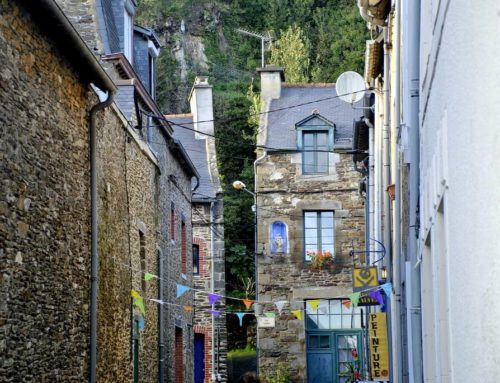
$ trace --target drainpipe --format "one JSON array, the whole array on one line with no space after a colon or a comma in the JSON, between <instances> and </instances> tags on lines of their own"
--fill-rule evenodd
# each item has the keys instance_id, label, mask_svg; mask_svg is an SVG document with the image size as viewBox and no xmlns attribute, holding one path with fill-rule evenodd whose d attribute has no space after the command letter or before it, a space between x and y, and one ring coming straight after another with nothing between
<instances>
[{"instance_id":1,"label":"drainpipe","mask_svg":"<svg viewBox=\"0 0 500 383\"><path fill-rule=\"evenodd\" d=\"M211 292L215 294L215 285L214 281L215 279L215 243L214 245L215 240L214 229L215 231L214 218L214 210L215 206L214 202L211 202L210 209L210 226L211 248ZM211 322L212 320L211 337L212 365L212 382L217 382L217 374L215 370L215 315L212 315ZM215 311L215 306L213 303L211 309Z\"/></svg>"},{"instance_id":2,"label":"drainpipe","mask_svg":"<svg viewBox=\"0 0 500 383\"><path fill-rule=\"evenodd\" d=\"M405 81L407 85L406 97L408 105L408 111L405 115L409 129L409 149L410 153L409 180L409 220L408 247L409 265L408 265L410 284L407 289L407 317L409 333L408 341L410 368L410 381L416 383L423 383L422 345L421 293L420 269L416 266L418 246L417 240L418 234L418 209L420 176L419 171L419 90L420 52L419 48L420 42L420 0L404 1L405 7L405 20L409 20L404 34L405 44L408 48L405 65L406 72Z\"/></svg>"},{"instance_id":3,"label":"drainpipe","mask_svg":"<svg viewBox=\"0 0 500 383\"><path fill-rule=\"evenodd\" d=\"M405 261L401 256L401 232L400 228L401 220L401 181L400 166L399 133L401 122L401 75L400 77L401 63L400 57L401 51L400 47L401 39L401 0L396 0L395 5L395 32L394 51L395 59L394 98L394 119L391 133L392 139L393 169L395 188L395 200L393 212L393 226L394 240L393 264L394 268L393 273L393 285L394 293L391 297L393 313L392 322L393 346L396 372L394 370L394 375L395 382L403 382L402 334L401 333L401 263Z\"/></svg>"},{"instance_id":4,"label":"drainpipe","mask_svg":"<svg viewBox=\"0 0 500 383\"><path fill-rule=\"evenodd\" d=\"M383 27L384 43L384 66L383 91L384 103L382 149L383 154L382 187L383 217L383 242L387 252L385 258L386 262L388 278L391 282L393 277L392 268L391 239L390 227L391 228L390 216L391 212L391 203L390 198L386 190L390 182L390 56L389 27ZM393 348L389 347L390 361L390 381L395 382L394 368L398 365L398 356ZM392 329L392 305L389 300L387 309L388 317L388 329ZM388 330L389 336L389 344L393 345L393 336L392 332Z\"/></svg>"},{"instance_id":5,"label":"drainpipe","mask_svg":"<svg viewBox=\"0 0 500 383\"><path fill-rule=\"evenodd\" d=\"M369 129L369 154L368 177L368 188L367 192L368 198L367 205L368 203L368 224L366 229L368 232L368 237L367 242L365 246L367 251L373 250L370 238L376 238L374 232L375 232L374 227L374 190L375 192L374 184L374 180L375 176L374 169L375 166L374 161L374 147L375 141L374 126L367 117L363 120ZM372 260L371 257L371 253L367 253L367 264L371 265Z\"/></svg>"},{"instance_id":6,"label":"drainpipe","mask_svg":"<svg viewBox=\"0 0 500 383\"><path fill-rule=\"evenodd\" d=\"M254 202L255 208L254 231L254 253L255 275L255 299L258 303L259 290L258 292L258 259L257 255L258 239L258 210L257 208L258 204L257 195L258 197L257 176L257 165L266 158L267 153L264 149L262 155L257 158L254 162ZM257 373L259 373L259 368L260 364L259 357L259 339L258 326L256 329L256 349L257 369ZM256 312L256 319L259 312ZM254 307L257 308L257 305Z\"/></svg>"},{"instance_id":7,"label":"drainpipe","mask_svg":"<svg viewBox=\"0 0 500 383\"><path fill-rule=\"evenodd\" d=\"M97 301L98 279L98 263L97 242L98 238L97 205L97 181L96 158L96 114L110 105L113 101L114 95L114 91L109 91L108 96L106 100L95 105L91 109L89 115L90 148L91 198L91 274L90 278L91 282L90 313L90 352L89 379L90 383L96 383L97 341Z\"/></svg>"},{"instance_id":8,"label":"drainpipe","mask_svg":"<svg viewBox=\"0 0 500 383\"><path fill-rule=\"evenodd\" d=\"M159 358L158 369L159 367L158 382L160 383L164 383L164 376L165 356L164 333L164 304L159 304L158 327L159 331L158 336L158 348ZM160 247L157 245L157 254L158 274L159 278L158 281L158 300L163 303L164 280L163 276L164 270L164 263L163 254Z\"/></svg>"}]
</instances>

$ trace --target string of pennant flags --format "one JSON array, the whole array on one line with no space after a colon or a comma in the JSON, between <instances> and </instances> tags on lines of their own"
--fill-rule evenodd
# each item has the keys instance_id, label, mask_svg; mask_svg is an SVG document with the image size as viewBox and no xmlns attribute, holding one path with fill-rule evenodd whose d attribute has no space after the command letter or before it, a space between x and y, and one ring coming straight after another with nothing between
<instances>
[{"instance_id":1,"label":"string of pennant flags","mask_svg":"<svg viewBox=\"0 0 500 383\"><path fill-rule=\"evenodd\" d=\"M307 304L311 310L305 309L289 310L298 320L303 320L303 312L308 311L314 313L321 309L320 304L323 299L303 300L257 301L252 299L231 297L220 294L192 288L182 284L176 283L176 298L179 298L189 291L199 292L207 295L208 304L212 306L224 299L230 299L242 302L248 310L255 304L274 304L280 317L286 304ZM389 298L392 293L392 284L389 282L384 284L349 294L345 300L345 296L333 297L329 299L342 299L341 304L348 309L353 306L356 307L362 297L367 296L373 299L383 307L385 303L382 293ZM145 317L145 300L158 304L180 307L187 312L193 311L193 306L180 304L151 298L143 298L136 290L132 289L131 294L134 306L139 310L143 317ZM229 311L222 309L213 309L205 310L214 316L221 316L223 313L238 316L240 326L243 326L243 319L245 315L256 315L251 311ZM164 279L154 274L135 269L133 267L116 261L114 257L115 262L134 271L144 274L143 279L147 281ZM276 318L276 313L272 311L264 312L264 316L271 318ZM144 327L144 322L141 326Z\"/></svg>"}]
</instances>

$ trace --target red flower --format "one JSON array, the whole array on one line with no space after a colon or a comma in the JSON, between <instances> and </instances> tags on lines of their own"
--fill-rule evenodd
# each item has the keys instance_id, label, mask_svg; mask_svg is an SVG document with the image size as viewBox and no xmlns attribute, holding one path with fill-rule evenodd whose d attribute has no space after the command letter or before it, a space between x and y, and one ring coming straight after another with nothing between
<instances>
[{"instance_id":1,"label":"red flower","mask_svg":"<svg viewBox=\"0 0 500 383\"><path fill-rule=\"evenodd\" d=\"M353 348L351 352L353 357L353 358L357 358L358 356L358 354L356 348Z\"/></svg>"}]
</instances>

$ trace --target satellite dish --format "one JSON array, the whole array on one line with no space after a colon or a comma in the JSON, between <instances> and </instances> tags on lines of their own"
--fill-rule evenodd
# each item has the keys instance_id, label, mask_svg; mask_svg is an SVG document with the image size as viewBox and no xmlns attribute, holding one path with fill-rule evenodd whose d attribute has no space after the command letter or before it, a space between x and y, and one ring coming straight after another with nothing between
<instances>
[{"instance_id":1,"label":"satellite dish","mask_svg":"<svg viewBox=\"0 0 500 383\"><path fill-rule=\"evenodd\" d=\"M339 98L344 101L350 103L355 103L359 101L363 98L366 88L364 79L361 75L353 71L348 71L341 74L338 78L336 82L336 91Z\"/></svg>"}]
</instances>

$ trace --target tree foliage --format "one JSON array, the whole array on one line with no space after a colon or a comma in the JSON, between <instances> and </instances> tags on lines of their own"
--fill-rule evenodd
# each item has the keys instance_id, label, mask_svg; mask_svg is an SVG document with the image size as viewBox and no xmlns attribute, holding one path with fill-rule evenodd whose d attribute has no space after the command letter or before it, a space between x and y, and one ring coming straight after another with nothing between
<instances>
[{"instance_id":1,"label":"tree foliage","mask_svg":"<svg viewBox=\"0 0 500 383\"><path fill-rule=\"evenodd\" d=\"M298 25L292 25L285 30L281 35L279 39L273 48L271 54L270 62L275 65L284 68L286 81L292 83L308 82L309 76L309 67L310 63L309 54L309 41L301 29Z\"/></svg>"}]
</instances>

